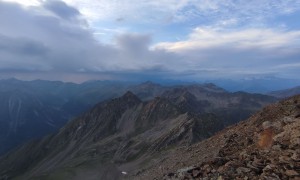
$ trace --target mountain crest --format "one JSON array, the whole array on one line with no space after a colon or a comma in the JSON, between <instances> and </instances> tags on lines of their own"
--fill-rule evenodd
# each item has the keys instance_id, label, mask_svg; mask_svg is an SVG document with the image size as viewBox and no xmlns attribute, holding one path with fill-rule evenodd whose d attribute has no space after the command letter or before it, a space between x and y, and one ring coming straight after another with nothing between
<instances>
[{"instance_id":1,"label":"mountain crest","mask_svg":"<svg viewBox=\"0 0 300 180\"><path fill-rule=\"evenodd\" d=\"M138 103L142 102L135 94L130 91L127 91L124 95L119 98L128 102Z\"/></svg>"},{"instance_id":2,"label":"mountain crest","mask_svg":"<svg viewBox=\"0 0 300 180\"><path fill-rule=\"evenodd\" d=\"M136 97L135 94L130 91L128 91L121 97Z\"/></svg>"}]
</instances>

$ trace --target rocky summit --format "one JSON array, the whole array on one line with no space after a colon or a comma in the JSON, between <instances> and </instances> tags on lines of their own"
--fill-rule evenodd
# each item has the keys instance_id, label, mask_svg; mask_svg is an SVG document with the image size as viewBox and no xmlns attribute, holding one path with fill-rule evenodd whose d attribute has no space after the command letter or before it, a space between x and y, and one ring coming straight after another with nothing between
<instances>
[{"instance_id":1,"label":"rocky summit","mask_svg":"<svg viewBox=\"0 0 300 180\"><path fill-rule=\"evenodd\" d=\"M263 180L283 179L300 180L300 96L298 95L267 107L247 120L225 129L214 136L193 146L179 149L162 162L140 174L135 177L137 179L163 179L167 180L178 179L214 179L218 180L229 179L265 179Z\"/></svg>"}]
</instances>

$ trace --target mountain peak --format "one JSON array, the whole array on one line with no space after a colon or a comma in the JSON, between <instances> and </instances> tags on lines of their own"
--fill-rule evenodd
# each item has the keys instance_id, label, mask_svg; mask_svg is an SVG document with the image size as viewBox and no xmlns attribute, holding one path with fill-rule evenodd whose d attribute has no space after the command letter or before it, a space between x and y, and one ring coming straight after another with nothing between
<instances>
[{"instance_id":1,"label":"mountain peak","mask_svg":"<svg viewBox=\"0 0 300 180\"><path fill-rule=\"evenodd\" d=\"M126 98L132 97L136 97L136 95L130 91L128 91L121 97L128 97Z\"/></svg>"},{"instance_id":2,"label":"mountain peak","mask_svg":"<svg viewBox=\"0 0 300 180\"><path fill-rule=\"evenodd\" d=\"M148 84L150 85L157 84L151 81L146 81L140 84Z\"/></svg>"},{"instance_id":3,"label":"mountain peak","mask_svg":"<svg viewBox=\"0 0 300 180\"><path fill-rule=\"evenodd\" d=\"M121 99L127 100L128 102L128 100L132 101L141 102L141 101L135 94L130 91L127 91L122 97L121 95Z\"/></svg>"}]
</instances>

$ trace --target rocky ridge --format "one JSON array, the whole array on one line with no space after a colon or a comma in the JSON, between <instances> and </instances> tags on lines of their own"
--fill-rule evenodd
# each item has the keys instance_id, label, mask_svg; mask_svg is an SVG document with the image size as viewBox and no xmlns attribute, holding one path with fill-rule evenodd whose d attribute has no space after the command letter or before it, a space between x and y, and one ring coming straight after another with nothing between
<instances>
[{"instance_id":1,"label":"rocky ridge","mask_svg":"<svg viewBox=\"0 0 300 180\"><path fill-rule=\"evenodd\" d=\"M299 94L300 92L300 86L296 86L298 87L295 87L287 89L275 91L273 91L266 94L279 98L284 99L282 98L286 98Z\"/></svg>"},{"instance_id":2,"label":"rocky ridge","mask_svg":"<svg viewBox=\"0 0 300 180\"><path fill-rule=\"evenodd\" d=\"M215 179L217 180L228 179L292 179L296 180L300 179L300 97L299 95L267 107L247 120L225 129L210 138L192 146L178 149L162 161L141 173L133 177L136 179L164 179L168 180L173 179Z\"/></svg>"},{"instance_id":3,"label":"rocky ridge","mask_svg":"<svg viewBox=\"0 0 300 180\"><path fill-rule=\"evenodd\" d=\"M105 179L109 176L117 176L113 179L119 179L122 171L133 173L148 162L156 153L170 150L174 147L188 145L207 138L223 128L223 124L214 116L209 114L199 115L181 111L178 107L166 99L158 97L148 102L143 102L131 92L127 92L122 97L116 98L110 101L97 104L94 108L70 122L56 134L46 137L41 140L32 142L8 154L0 159L0 179L42 179L78 179L83 178L92 180L95 179ZM91 176L86 176L86 174L94 174Z\"/></svg>"},{"instance_id":4,"label":"rocky ridge","mask_svg":"<svg viewBox=\"0 0 300 180\"><path fill-rule=\"evenodd\" d=\"M37 80L35 81L21 81L14 79L0 81L0 156L13 148L33 139L40 138L48 134L56 132L62 127L71 119L90 109L99 102L106 101L120 96L129 90L135 94L143 101L150 101L157 96L167 99L180 108L181 111L188 112L192 112L196 114L213 113L217 115L226 125L231 124L246 118L266 104L276 101L274 97L244 93L232 93L228 92L223 89L212 84L201 84L169 86L165 86L151 82L147 82L140 84L132 84L124 82L102 81L92 81L79 84Z\"/></svg>"}]
</instances>

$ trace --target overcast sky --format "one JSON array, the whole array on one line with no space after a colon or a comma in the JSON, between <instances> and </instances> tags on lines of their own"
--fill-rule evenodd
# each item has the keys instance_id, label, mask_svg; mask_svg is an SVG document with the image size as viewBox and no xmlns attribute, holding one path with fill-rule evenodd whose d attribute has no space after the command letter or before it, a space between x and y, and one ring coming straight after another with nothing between
<instances>
[{"instance_id":1,"label":"overcast sky","mask_svg":"<svg viewBox=\"0 0 300 180\"><path fill-rule=\"evenodd\" d=\"M0 0L0 78L15 77L21 79L43 79L79 82L92 79L155 79L159 78L188 80L228 78L246 78L275 77L299 79L300 61L300 0L254 0L250 1L242 0L65 0L61 1L41 0Z\"/></svg>"}]
</instances>

